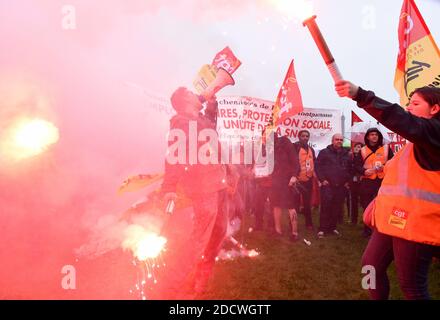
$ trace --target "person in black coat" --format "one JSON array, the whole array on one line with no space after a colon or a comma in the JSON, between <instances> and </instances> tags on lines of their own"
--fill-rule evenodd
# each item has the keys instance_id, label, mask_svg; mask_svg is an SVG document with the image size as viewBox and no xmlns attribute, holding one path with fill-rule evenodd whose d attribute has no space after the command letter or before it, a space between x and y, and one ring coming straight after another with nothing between
<instances>
[{"instance_id":1,"label":"person in black coat","mask_svg":"<svg viewBox=\"0 0 440 320\"><path fill-rule=\"evenodd\" d=\"M287 209L289 213L291 229L291 240L294 241L298 240L297 221L297 215L299 204L299 194L296 185L299 172L299 164L298 155L291 141L286 136L278 137L275 134L274 155L274 169L272 175L272 182L271 203L273 207L274 216L275 234L282 235L281 222L281 217L282 209Z\"/></svg>"},{"instance_id":2,"label":"person in black coat","mask_svg":"<svg viewBox=\"0 0 440 320\"><path fill-rule=\"evenodd\" d=\"M318 238L323 238L325 234L340 234L336 227L338 219L342 213L342 206L344 201L346 190L351 177L351 160L348 150L342 147L344 138L341 134L335 134L332 138L332 144L320 152L317 158L317 163L316 172L321 186L320 191L321 196L320 219L320 225L318 234Z\"/></svg>"}]
</instances>

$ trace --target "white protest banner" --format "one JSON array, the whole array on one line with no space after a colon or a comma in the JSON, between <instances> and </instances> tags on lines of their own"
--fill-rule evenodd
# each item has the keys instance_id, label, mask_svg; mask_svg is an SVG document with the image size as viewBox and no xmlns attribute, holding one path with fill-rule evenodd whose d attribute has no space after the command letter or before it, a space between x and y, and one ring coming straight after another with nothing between
<instances>
[{"instance_id":1,"label":"white protest banner","mask_svg":"<svg viewBox=\"0 0 440 320\"><path fill-rule=\"evenodd\" d=\"M390 148L394 151L392 152L397 153L400 149L406 145L407 141L406 139L399 135L395 133L388 130L388 137Z\"/></svg>"},{"instance_id":2,"label":"white protest banner","mask_svg":"<svg viewBox=\"0 0 440 320\"><path fill-rule=\"evenodd\" d=\"M260 136L262 131L271 120L274 102L255 98L238 96L218 97L219 108L218 112L217 129L219 134L220 140L227 141L234 141L253 140ZM298 139L298 131L307 129L310 133L310 144L316 150L321 150L331 143L331 135L341 132L341 110L309 108L304 108L304 111L292 117L286 118L276 131L282 135L287 135L295 143Z\"/></svg>"}]
</instances>

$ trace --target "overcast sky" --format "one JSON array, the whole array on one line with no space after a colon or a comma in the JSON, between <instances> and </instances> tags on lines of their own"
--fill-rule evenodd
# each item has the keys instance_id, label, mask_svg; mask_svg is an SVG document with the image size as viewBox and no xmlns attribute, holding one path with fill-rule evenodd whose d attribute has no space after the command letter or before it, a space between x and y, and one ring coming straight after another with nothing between
<instances>
[{"instance_id":1,"label":"overcast sky","mask_svg":"<svg viewBox=\"0 0 440 320\"><path fill-rule=\"evenodd\" d=\"M339 99L334 92L332 80L307 29L297 20L287 21L282 14L263 6L252 5L236 13L232 13L229 19L222 17L215 21L208 21L187 24L187 19L177 20L171 29L167 25L168 10L163 8L153 24L160 26L158 32L171 44L179 38L187 43L179 46L179 61L182 78L176 83L190 77L201 63L208 62L217 50L228 44L243 62L236 74L237 83L234 88L225 89L224 93L255 96L274 101L290 60L295 59L296 72L305 105L311 107L322 107L335 108L354 105L352 103ZM380 1L376 0L315 0L313 2L318 24L335 58L344 77L356 82L365 87L374 90L385 98L394 101L398 101L398 97L393 87L393 81L398 47L397 34L398 20L402 4L401 0ZM418 0L417 3L435 39L439 38L440 23L437 18L440 11L440 1Z\"/></svg>"},{"instance_id":2,"label":"overcast sky","mask_svg":"<svg viewBox=\"0 0 440 320\"><path fill-rule=\"evenodd\" d=\"M178 85L190 85L200 67L211 62L215 54L226 46L230 46L242 64L235 74L236 86L223 89L222 95L245 95L274 101L291 59L295 60L296 73L305 106L320 108L343 108L348 111L355 103L336 97L330 75L308 31L299 20L290 20L266 0L215 0L211 1L191 0L117 0L97 1L73 0L68 2L60 0L12 1L0 0L0 35L2 40L0 88L1 96L0 124L5 126L11 118L23 111L23 100L32 113L53 120L60 129L61 143L73 150L78 147L83 155L87 150L118 163L130 172L149 166L154 170L162 166L164 139L170 115L151 108L146 96L134 84L166 99ZM402 0L313 0L318 23L344 77L392 101L398 101L393 82L398 47L397 29ZM417 0L417 4L435 39L440 38L440 0ZM75 27L70 29L63 28L67 14L74 8ZM157 157L152 157L150 149L157 150ZM20 92L21 97L11 96L11 92ZM360 116L365 117L363 111L358 111ZM48 103L36 103L41 99ZM10 90L11 86L20 90Z\"/></svg>"},{"instance_id":3,"label":"overcast sky","mask_svg":"<svg viewBox=\"0 0 440 320\"><path fill-rule=\"evenodd\" d=\"M115 169L118 180L130 173L162 170L166 131L169 125L170 114L153 109L140 87L166 99L177 86L185 85L190 87L197 72L203 64L211 63L215 54L226 46L230 46L243 65L235 72L236 86L224 88L221 94L250 96L274 101L291 59L295 60L296 72L305 107L342 108L347 111L355 105L351 101L338 98L334 92L332 79L308 31L299 20L288 19L286 14L276 10L269 0L215 0L211 1L191 0L116 0L98 1L74 0L67 2L59 0L13 1L0 0L0 36L2 40L0 55L0 105L0 125L4 129L15 116L25 113L45 118L54 122L61 132L57 149L73 153L68 161L90 162L99 165L104 175L110 168L102 168L103 163ZM397 29L402 0L314 0L313 4L318 23L344 77L391 101L398 101L393 82L398 47ZM435 39L439 38L440 23L437 18L440 12L440 2L436 0L418 0L417 4ZM75 26L71 29L65 27L66 17L73 13ZM359 115L365 118L363 111L358 111Z\"/></svg>"}]
</instances>

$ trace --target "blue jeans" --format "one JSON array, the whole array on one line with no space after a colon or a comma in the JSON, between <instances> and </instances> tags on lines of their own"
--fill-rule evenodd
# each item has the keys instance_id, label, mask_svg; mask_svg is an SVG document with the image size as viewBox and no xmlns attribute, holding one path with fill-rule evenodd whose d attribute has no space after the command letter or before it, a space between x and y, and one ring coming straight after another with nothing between
<instances>
[{"instance_id":1,"label":"blue jeans","mask_svg":"<svg viewBox=\"0 0 440 320\"><path fill-rule=\"evenodd\" d=\"M411 300L431 299L428 292L428 272L433 256L438 255L440 247L415 242L383 234L374 229L362 259L362 266L370 265L374 267L376 272L376 289L369 289L370 298L376 300L384 300L388 299L390 290L387 270L393 259L396 266L398 281L406 299Z\"/></svg>"}]
</instances>

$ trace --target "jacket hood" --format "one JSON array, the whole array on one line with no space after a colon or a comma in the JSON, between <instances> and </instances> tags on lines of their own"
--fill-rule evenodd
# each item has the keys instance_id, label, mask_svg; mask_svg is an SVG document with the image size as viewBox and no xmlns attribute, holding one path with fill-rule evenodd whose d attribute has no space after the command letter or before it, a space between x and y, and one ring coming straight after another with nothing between
<instances>
[{"instance_id":1,"label":"jacket hood","mask_svg":"<svg viewBox=\"0 0 440 320\"><path fill-rule=\"evenodd\" d=\"M369 133L373 132L377 132L379 137L378 141L377 146L382 146L383 144L383 136L381 132L376 128L369 128L366 132L364 138L365 145L369 146L367 147L371 147L371 146L367 138L369 134Z\"/></svg>"}]
</instances>

